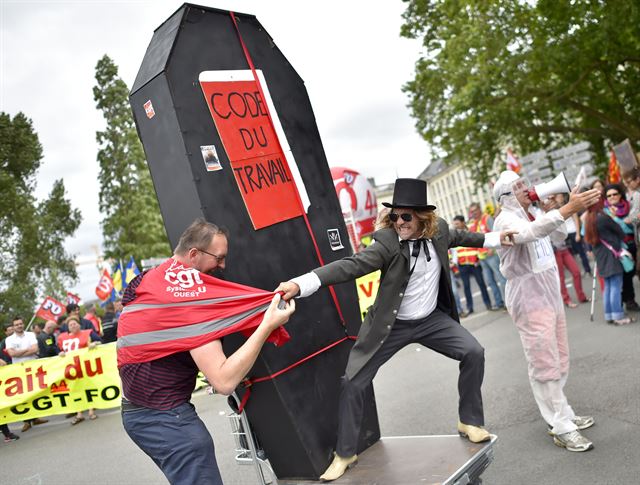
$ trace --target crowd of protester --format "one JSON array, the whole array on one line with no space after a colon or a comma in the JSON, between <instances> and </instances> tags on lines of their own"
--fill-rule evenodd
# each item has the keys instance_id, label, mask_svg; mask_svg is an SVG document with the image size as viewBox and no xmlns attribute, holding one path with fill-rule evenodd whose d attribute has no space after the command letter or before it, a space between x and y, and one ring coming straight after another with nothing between
<instances>
[{"instance_id":1,"label":"crowd of protester","mask_svg":"<svg viewBox=\"0 0 640 485\"><path fill-rule=\"evenodd\" d=\"M101 319L96 313L96 307L92 304L86 304L84 316L80 315L80 307L74 303L66 305L66 314L59 317L57 321L49 320L43 323L33 323L30 328L25 328L24 319L20 316L15 316L10 323L4 326L5 335L0 344L0 366L15 364L41 358L63 356L68 352L83 348L91 348L100 343L107 343L116 341L117 325L122 306L120 301L107 303ZM16 441L20 437L12 432L6 423L0 426L5 442ZM27 432L32 426L47 423L47 419L38 418L23 421L22 432ZM67 414L73 426L85 420L83 412ZM89 419L93 420L98 417L94 409L89 409Z\"/></svg>"},{"instance_id":2,"label":"crowd of protester","mask_svg":"<svg viewBox=\"0 0 640 485\"><path fill-rule=\"evenodd\" d=\"M623 183L606 184L596 179L590 186L602 191L602 200L582 214L573 216L565 221L568 236L563 240L551 240L557 265L561 297L567 308L575 308L581 303L588 303L592 300L584 291L582 276L587 275L599 282L602 295L605 321L613 325L626 325L636 320L628 313L640 311L633 284L634 275L640 275L640 263L638 259L638 227L640 223L640 169L636 168L623 174ZM499 259L493 250L457 247L449 251L453 291L458 311L462 319L474 313L471 277L475 280L486 308L493 311L505 309L504 298L505 280L499 269ZM470 204L468 216L456 215L450 223L454 229L488 233L493 227L494 209L490 204L482 212L479 203ZM543 211L558 208L567 203L569 197L565 194L559 194L538 205L530 212ZM567 287L565 271L571 276L575 298L570 293ZM466 312L460 294L461 287L464 291Z\"/></svg>"}]
</instances>

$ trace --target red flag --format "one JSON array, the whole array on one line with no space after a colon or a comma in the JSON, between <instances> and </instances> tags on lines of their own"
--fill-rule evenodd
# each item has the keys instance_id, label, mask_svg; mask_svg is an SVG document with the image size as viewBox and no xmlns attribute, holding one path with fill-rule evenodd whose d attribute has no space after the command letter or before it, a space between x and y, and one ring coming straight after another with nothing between
<instances>
[{"instance_id":1,"label":"red flag","mask_svg":"<svg viewBox=\"0 0 640 485\"><path fill-rule=\"evenodd\" d=\"M81 300L80 296L77 295L71 292L67 291L67 303L69 304L73 303L74 304L79 304L80 300Z\"/></svg>"},{"instance_id":2,"label":"red flag","mask_svg":"<svg viewBox=\"0 0 640 485\"><path fill-rule=\"evenodd\" d=\"M521 165L519 161L516 156L512 153L510 149L507 149L506 165L506 169L514 172L519 173L521 169Z\"/></svg>"},{"instance_id":3,"label":"red flag","mask_svg":"<svg viewBox=\"0 0 640 485\"><path fill-rule=\"evenodd\" d=\"M111 295L113 288L113 282L108 270L104 269L101 277L95 290L95 292L99 299L103 301L108 299Z\"/></svg>"},{"instance_id":4,"label":"red flag","mask_svg":"<svg viewBox=\"0 0 640 485\"><path fill-rule=\"evenodd\" d=\"M613 149L611 152L608 170L608 183L620 183L621 177L620 168L615 155Z\"/></svg>"},{"instance_id":5,"label":"red flag","mask_svg":"<svg viewBox=\"0 0 640 485\"><path fill-rule=\"evenodd\" d=\"M188 351L235 332L241 332L245 335L251 334L260 323L275 293L217 279L184 265L170 258L159 266L146 272L135 289L135 299L126 303L118 322L118 345L117 350L118 366L132 363L145 362L161 358L177 352ZM291 338L284 328L280 327L271 334L268 340L279 346Z\"/></svg>"},{"instance_id":6,"label":"red flag","mask_svg":"<svg viewBox=\"0 0 640 485\"><path fill-rule=\"evenodd\" d=\"M51 320L56 321L58 317L64 314L66 310L65 305L57 300L49 296L47 296L42 303L36 313L36 316L41 318L45 320Z\"/></svg>"}]
</instances>

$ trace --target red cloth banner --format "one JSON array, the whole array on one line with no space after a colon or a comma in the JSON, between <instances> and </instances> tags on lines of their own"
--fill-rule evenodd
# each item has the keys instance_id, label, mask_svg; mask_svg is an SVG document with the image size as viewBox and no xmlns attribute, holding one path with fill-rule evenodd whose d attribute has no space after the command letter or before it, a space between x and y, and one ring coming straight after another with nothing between
<instances>
[{"instance_id":1,"label":"red cloth banner","mask_svg":"<svg viewBox=\"0 0 640 485\"><path fill-rule=\"evenodd\" d=\"M159 266L146 272L135 289L135 299L126 304L118 323L118 366L154 360L179 352L191 350L229 334L239 332L249 336L261 322L265 311L273 298L274 293L218 279L184 265L170 258ZM279 346L291 338L284 328L280 327L273 332L268 340Z\"/></svg>"},{"instance_id":2,"label":"red cloth banner","mask_svg":"<svg viewBox=\"0 0 640 485\"><path fill-rule=\"evenodd\" d=\"M67 303L71 304L71 303L75 304L79 304L80 300L81 300L80 296L68 291L67 292Z\"/></svg>"},{"instance_id":3,"label":"red cloth banner","mask_svg":"<svg viewBox=\"0 0 640 485\"><path fill-rule=\"evenodd\" d=\"M297 193L297 189L276 132L270 120L267 108L265 103L271 101L262 99L257 83L253 79L250 71L203 72L200 77L200 83L209 109L231 164L235 179L254 227L258 229L302 215L303 211ZM262 85L265 96L269 96L266 85ZM272 108L271 113L274 118L276 113ZM216 78L220 80L207 80Z\"/></svg>"},{"instance_id":4,"label":"red cloth banner","mask_svg":"<svg viewBox=\"0 0 640 485\"><path fill-rule=\"evenodd\" d=\"M36 312L36 316L41 318L45 320L51 320L56 321L58 317L65 314L66 308L64 304L50 296L47 296L42 303L39 308Z\"/></svg>"},{"instance_id":5,"label":"red cloth banner","mask_svg":"<svg viewBox=\"0 0 640 485\"><path fill-rule=\"evenodd\" d=\"M113 288L113 282L108 270L105 269L96 287L95 292L99 299L103 301L108 299L111 296Z\"/></svg>"},{"instance_id":6,"label":"red cloth banner","mask_svg":"<svg viewBox=\"0 0 640 485\"><path fill-rule=\"evenodd\" d=\"M510 149L507 149L506 158L506 170L515 171L513 172L519 173L521 169L521 165L519 161L515 155L514 155Z\"/></svg>"}]
</instances>

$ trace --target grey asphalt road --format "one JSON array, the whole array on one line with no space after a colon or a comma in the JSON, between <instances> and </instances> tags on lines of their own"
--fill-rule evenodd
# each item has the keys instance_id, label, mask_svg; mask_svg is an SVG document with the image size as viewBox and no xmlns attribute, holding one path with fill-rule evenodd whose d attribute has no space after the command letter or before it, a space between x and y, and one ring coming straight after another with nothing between
<instances>
[{"instance_id":1,"label":"grey asphalt road","mask_svg":"<svg viewBox=\"0 0 640 485\"><path fill-rule=\"evenodd\" d=\"M486 349L486 369L483 389L487 428L498 436L494 461L483 475L485 485L518 484L640 484L640 322L621 328L603 323L601 302L597 301L594 322L589 322L589 304L567 310L571 355L571 368L566 393L576 413L595 415L596 425L584 433L595 442L595 449L586 453L571 453L554 445L536 408L528 383L526 366L517 332L508 315L501 312L478 313L462 321ZM53 417L50 422L21 434L21 440L8 444L0 443L0 485L146 484L167 483L163 476L149 459L133 445L122 429L117 411L102 411L98 420L73 426L61 417ZM404 349L382 368L375 381L379 417L383 436L454 434L457 417L457 363L415 344ZM224 397L197 394L193 401L214 437L219 465L226 485L248 485L257 483L253 467L237 465L233 459L233 442L226 414L228 410ZM585 291L591 282L584 279ZM19 430L20 424L13 424L12 429Z\"/></svg>"}]
</instances>

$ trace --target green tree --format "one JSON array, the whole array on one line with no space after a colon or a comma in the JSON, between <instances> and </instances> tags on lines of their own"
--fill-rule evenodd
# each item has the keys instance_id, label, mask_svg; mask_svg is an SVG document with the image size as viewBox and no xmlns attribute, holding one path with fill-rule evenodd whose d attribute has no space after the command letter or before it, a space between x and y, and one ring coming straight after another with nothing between
<instances>
[{"instance_id":1,"label":"green tree","mask_svg":"<svg viewBox=\"0 0 640 485\"><path fill-rule=\"evenodd\" d=\"M55 181L48 198L38 202L34 195L36 174L41 164L42 147L29 119L20 112L12 118L3 111L0 115L0 254L2 263L0 267L0 318L5 320L16 313L28 318L44 293L61 299L65 289L78 278L73 257L66 253L63 244L66 238L73 235L81 221L80 211L72 208L65 196L65 189L62 180Z\"/></svg>"},{"instance_id":2,"label":"green tree","mask_svg":"<svg viewBox=\"0 0 640 485\"><path fill-rule=\"evenodd\" d=\"M510 146L523 154L548 147L560 147L577 141L590 140L601 167L606 163L609 146L628 137L637 149L640 137L640 4L634 0L543 0L535 1L513 0L409 0L404 15L403 36L422 39L424 52L416 64L415 78L405 85L418 131L432 147L435 155L449 161L460 160L477 174L479 182L485 182L497 158L504 159L504 148Z\"/></svg>"},{"instance_id":3,"label":"green tree","mask_svg":"<svg viewBox=\"0 0 640 485\"><path fill-rule=\"evenodd\" d=\"M171 251L166 234L142 146L139 140L128 100L128 87L118 76L118 68L106 54L98 62L96 68L96 76L97 85L92 89L97 108L101 110L106 121L106 130L97 132L97 140L100 147L97 158L100 166L99 180L100 184L99 202L100 210L104 217L101 223L103 232L105 256L125 261L132 255L139 262L141 258L169 255Z\"/></svg>"}]
</instances>

